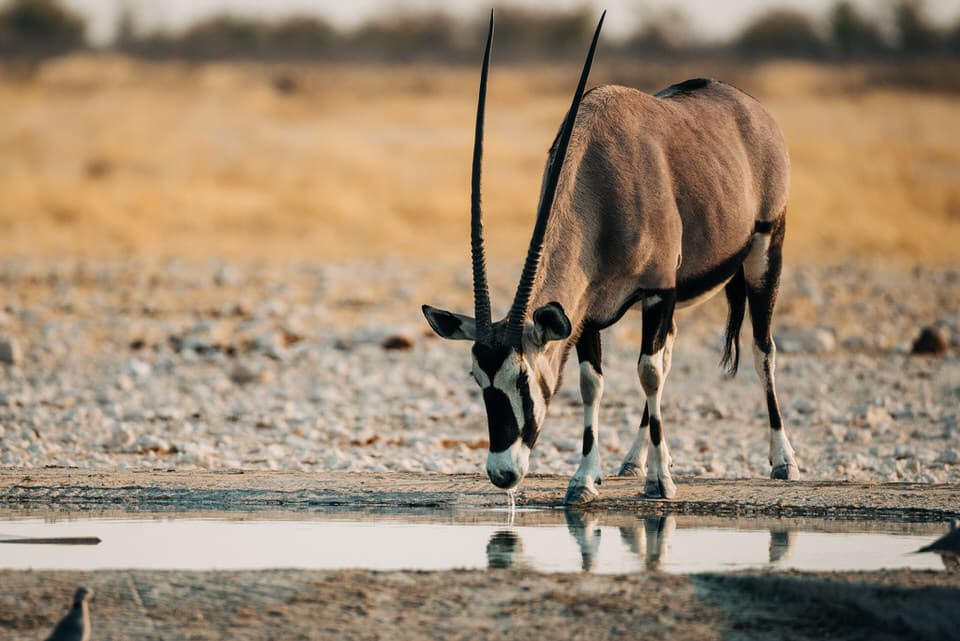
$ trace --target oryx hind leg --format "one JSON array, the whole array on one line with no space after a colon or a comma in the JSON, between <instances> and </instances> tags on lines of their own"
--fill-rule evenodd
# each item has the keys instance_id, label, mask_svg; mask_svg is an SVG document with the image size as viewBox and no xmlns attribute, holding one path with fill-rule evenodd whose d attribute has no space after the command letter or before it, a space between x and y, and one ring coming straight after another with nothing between
<instances>
[{"instance_id":1,"label":"oryx hind leg","mask_svg":"<svg viewBox=\"0 0 960 641\"><path fill-rule=\"evenodd\" d=\"M747 296L753 329L753 348L756 371L763 385L769 418L769 458L771 466L771 478L777 479L794 480L799 478L799 469L783 425L775 384L776 348L772 335L772 318L777 296L782 265L782 251L785 228L785 218L781 216L778 220L763 224L758 223L750 252L744 263L744 272L747 288Z\"/></svg>"},{"instance_id":2,"label":"oryx hind leg","mask_svg":"<svg viewBox=\"0 0 960 641\"><path fill-rule=\"evenodd\" d=\"M601 483L602 475L598 433L599 406L603 391L604 384L601 365L601 346L599 330L587 327L583 332L576 345L577 353L580 364L580 387L583 406L584 425L581 463L569 483L564 504L573 505L588 503L600 495L596 487Z\"/></svg>"}]
</instances>

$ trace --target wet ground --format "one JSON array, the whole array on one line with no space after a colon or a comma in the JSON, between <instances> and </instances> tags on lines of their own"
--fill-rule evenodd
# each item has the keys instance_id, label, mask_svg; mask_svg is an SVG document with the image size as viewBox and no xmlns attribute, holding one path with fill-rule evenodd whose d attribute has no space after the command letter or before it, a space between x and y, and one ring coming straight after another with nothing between
<instances>
[{"instance_id":1,"label":"wet ground","mask_svg":"<svg viewBox=\"0 0 960 641\"><path fill-rule=\"evenodd\" d=\"M474 528L474 537L459 538L463 554L478 561L470 570L281 569L196 571L171 562L166 570L132 569L142 562L111 570L0 570L0 627L4 639L42 639L66 608L73 589L82 583L97 592L91 607L96 639L424 639L527 638L574 639L643 638L711 639L828 638L850 639L950 639L960 627L960 574L939 569L897 569L831 572L790 570L790 562L833 554L849 559L870 549L866 544L831 551L827 540L891 540L901 545L882 566L902 568L916 560L937 568L937 557L907 555L906 551L946 530L943 521L960 513L960 486L941 485L679 480L680 501L643 501L636 481L605 481L602 499L587 512L566 513L560 508L566 477L536 477L525 481L511 524L505 497L477 475L251 473L247 474L152 472L109 474L64 470L0 471L0 533L16 536L37 535L36 528L58 535L91 534L103 515L148 524L232 523L235 528L283 522L306 528L298 547L338 548L330 531L308 529L335 513L339 523L403 522L435 531L457 527ZM731 547L748 562L731 568L669 567L707 556L724 557L722 541L697 543L697 536L746 536ZM185 559L205 542L187 535L162 537L133 556L164 552ZM406 538L360 540L354 529L351 549L368 550L367 560L402 556ZM537 567L543 549L566 549L559 568ZM13 559L36 546L0 545L0 559ZM260 546L290 547L274 532ZM446 549L437 543L426 556L435 560ZM617 561L626 564L619 574L606 574Z\"/></svg>"}]
</instances>

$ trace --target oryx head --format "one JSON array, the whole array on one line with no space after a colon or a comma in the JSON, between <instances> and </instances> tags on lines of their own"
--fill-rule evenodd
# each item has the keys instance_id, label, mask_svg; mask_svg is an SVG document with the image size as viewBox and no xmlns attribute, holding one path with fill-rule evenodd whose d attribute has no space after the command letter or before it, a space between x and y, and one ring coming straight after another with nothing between
<instances>
[{"instance_id":1,"label":"oryx head","mask_svg":"<svg viewBox=\"0 0 960 641\"><path fill-rule=\"evenodd\" d=\"M546 303L530 313L530 301L542 254L547 221L552 207L561 169L603 21L601 15L573 101L554 146L544 181L536 223L516 295L506 319L493 323L486 273L480 200L480 184L485 100L490 53L493 35L493 15L491 11L489 31L483 59L476 123L472 178L471 237L475 315L471 317L423 305L423 312L432 329L443 338L474 341L472 352L472 376L481 388L488 418L489 440L487 472L494 485L506 489L514 488L529 470L529 454L535 443L552 393L558 382L543 353L550 342L568 339L572 330L571 323L561 305L556 302Z\"/></svg>"}]
</instances>

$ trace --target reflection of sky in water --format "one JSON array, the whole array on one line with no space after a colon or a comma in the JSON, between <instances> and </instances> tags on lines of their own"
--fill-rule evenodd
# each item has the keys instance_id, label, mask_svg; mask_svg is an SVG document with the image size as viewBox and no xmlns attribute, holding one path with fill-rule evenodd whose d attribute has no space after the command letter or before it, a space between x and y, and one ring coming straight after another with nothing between
<instances>
[{"instance_id":1,"label":"reflection of sky in water","mask_svg":"<svg viewBox=\"0 0 960 641\"><path fill-rule=\"evenodd\" d=\"M0 569L91 569L114 568L172 569L349 568L433 570L511 565L549 572L576 572L587 566L597 573L632 573L654 567L676 573L735 570L768 566L772 554L776 567L809 570L862 570L899 567L943 569L938 556L908 554L930 541L932 537L881 533L778 532L713 528L663 526L663 519L638 520L636 527L614 527L591 522L585 524L510 526L479 524L446 524L363 520L249 521L194 519L170 520L127 520L93 519L51 523L36 518L0 522L2 537L98 536L104 541L96 546L0 545Z\"/></svg>"}]
</instances>

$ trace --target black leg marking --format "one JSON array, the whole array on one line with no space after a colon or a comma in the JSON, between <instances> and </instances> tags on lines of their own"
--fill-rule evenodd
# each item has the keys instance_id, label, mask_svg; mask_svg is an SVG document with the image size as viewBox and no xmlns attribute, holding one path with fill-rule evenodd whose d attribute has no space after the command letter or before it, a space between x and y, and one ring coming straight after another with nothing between
<instances>
[{"instance_id":1,"label":"black leg marking","mask_svg":"<svg viewBox=\"0 0 960 641\"><path fill-rule=\"evenodd\" d=\"M642 416L640 428L641 430L645 428L649 425L649 421L650 417L648 404L645 403L644 407L644 411Z\"/></svg>"},{"instance_id":2,"label":"black leg marking","mask_svg":"<svg viewBox=\"0 0 960 641\"><path fill-rule=\"evenodd\" d=\"M594 436L593 432L594 428L593 426L588 426L584 429L582 449L582 454L584 457L588 455L592 449L594 444Z\"/></svg>"},{"instance_id":3,"label":"black leg marking","mask_svg":"<svg viewBox=\"0 0 960 641\"><path fill-rule=\"evenodd\" d=\"M602 375L601 358L601 348L600 333L598 329L590 327L584 329L576 345L578 360L581 363L585 361L589 362L597 373Z\"/></svg>"},{"instance_id":4,"label":"black leg marking","mask_svg":"<svg viewBox=\"0 0 960 641\"><path fill-rule=\"evenodd\" d=\"M770 424L770 425L773 430L778 430L782 429L782 418L778 404L778 401L774 390L767 390L766 399Z\"/></svg>"},{"instance_id":5,"label":"black leg marking","mask_svg":"<svg viewBox=\"0 0 960 641\"><path fill-rule=\"evenodd\" d=\"M652 355L662 349L673 326L673 316L677 299L676 289L661 290L657 293L662 299L656 303L642 310L642 334L641 355Z\"/></svg>"},{"instance_id":6,"label":"black leg marking","mask_svg":"<svg viewBox=\"0 0 960 641\"><path fill-rule=\"evenodd\" d=\"M650 417L650 427L649 425L651 442L655 446L659 446L662 439L662 430L661 421L655 417Z\"/></svg>"}]
</instances>

